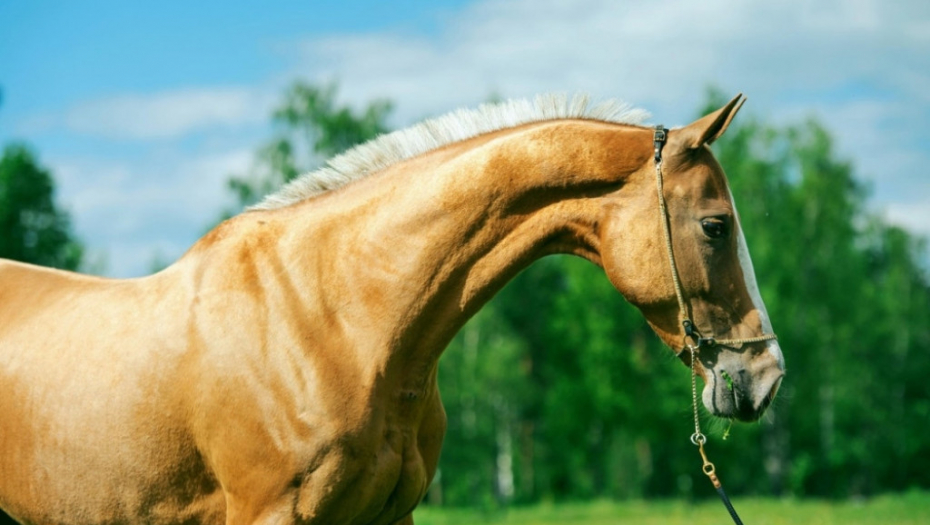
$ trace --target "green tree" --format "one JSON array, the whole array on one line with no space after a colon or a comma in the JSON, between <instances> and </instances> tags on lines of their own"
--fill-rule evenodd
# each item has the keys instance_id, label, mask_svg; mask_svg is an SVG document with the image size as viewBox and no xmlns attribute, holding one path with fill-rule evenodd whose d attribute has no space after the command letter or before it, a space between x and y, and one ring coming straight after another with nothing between
<instances>
[{"instance_id":1,"label":"green tree","mask_svg":"<svg viewBox=\"0 0 930 525\"><path fill-rule=\"evenodd\" d=\"M713 456L732 493L843 496L930 486L930 442L923 437L930 414L930 324L930 285L919 263L927 245L902 229L891 227L867 211L867 188L857 179L853 165L837 156L829 131L813 120L785 127L767 125L749 115L743 115L713 148L729 178L755 264L757 276L788 363L788 373L777 403L759 425L735 425L730 440L722 440L726 424L704 419L711 432ZM440 466L443 501L448 504L489 506L514 501L572 498L714 495L690 443L690 397L688 372L650 332L639 313L622 299L595 266L571 257L551 257L535 263L510 283L456 336L440 362L440 385L450 421ZM725 103L719 94L711 93L701 115ZM501 490L501 478L514 480L509 493Z\"/></svg>"},{"instance_id":2,"label":"green tree","mask_svg":"<svg viewBox=\"0 0 930 525\"><path fill-rule=\"evenodd\" d=\"M745 118L715 146L717 157L726 167L753 255L757 274L789 367L779 402L761 427L747 429L738 454L764 450L767 477L751 478L737 470L737 479L764 492L790 492L796 495L841 496L928 485L928 445L920 437L927 415L930 386L916 378L930 372L927 352L930 286L918 263L924 245L902 229L890 227L866 210L868 193L848 161L837 158L829 132L814 120L780 129Z\"/></svg>"},{"instance_id":3,"label":"green tree","mask_svg":"<svg viewBox=\"0 0 930 525\"><path fill-rule=\"evenodd\" d=\"M385 100L377 100L370 103L359 114L350 107L337 104L337 87L334 83L320 87L297 81L285 92L283 103L273 111L272 120L276 130L275 137L258 151L252 172L244 176L234 176L227 182L240 208L255 203L262 197L276 190L302 173L306 172L330 158L358 144L368 141L389 130L386 121L392 109L391 103Z\"/></svg>"},{"instance_id":4,"label":"green tree","mask_svg":"<svg viewBox=\"0 0 930 525\"><path fill-rule=\"evenodd\" d=\"M83 248L73 235L68 214L54 204L54 181L50 172L40 166L34 155L25 145L12 144L5 147L0 163L0 257L36 264L71 270L76 270L81 262Z\"/></svg>"}]
</instances>

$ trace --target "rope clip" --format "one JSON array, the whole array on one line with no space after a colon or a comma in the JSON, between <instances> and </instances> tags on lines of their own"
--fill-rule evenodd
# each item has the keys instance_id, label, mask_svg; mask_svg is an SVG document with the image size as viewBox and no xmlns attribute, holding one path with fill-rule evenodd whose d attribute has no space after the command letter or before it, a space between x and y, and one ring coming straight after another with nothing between
<instances>
[{"instance_id":1,"label":"rope clip","mask_svg":"<svg viewBox=\"0 0 930 525\"><path fill-rule=\"evenodd\" d=\"M694 343L692 346L696 349L704 347L710 348L716 346L717 342L715 338L711 337L703 337L690 319L684 319L682 322L686 339L687 338L691 338Z\"/></svg>"}]
</instances>

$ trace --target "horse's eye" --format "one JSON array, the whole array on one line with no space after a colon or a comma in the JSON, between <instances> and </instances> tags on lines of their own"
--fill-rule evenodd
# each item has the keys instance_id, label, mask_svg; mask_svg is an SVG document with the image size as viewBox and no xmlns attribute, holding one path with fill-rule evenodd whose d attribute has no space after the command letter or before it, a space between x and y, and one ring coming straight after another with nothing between
<instances>
[{"instance_id":1,"label":"horse's eye","mask_svg":"<svg viewBox=\"0 0 930 525\"><path fill-rule=\"evenodd\" d=\"M702 219L701 223L704 233L709 237L715 239L723 238L727 236L729 232L728 224L723 219L715 217Z\"/></svg>"}]
</instances>

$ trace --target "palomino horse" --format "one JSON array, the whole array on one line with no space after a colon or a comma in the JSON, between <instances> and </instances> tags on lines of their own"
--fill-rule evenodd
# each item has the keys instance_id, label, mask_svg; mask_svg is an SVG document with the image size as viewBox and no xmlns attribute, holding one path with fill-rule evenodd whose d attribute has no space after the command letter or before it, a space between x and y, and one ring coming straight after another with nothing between
<instances>
[{"instance_id":1,"label":"palomino horse","mask_svg":"<svg viewBox=\"0 0 930 525\"><path fill-rule=\"evenodd\" d=\"M723 172L706 146L722 134L739 107L739 99L654 143L654 130L636 125L644 113L609 103L590 108L584 98L542 97L454 113L383 137L348 152L207 234L180 260L159 274L137 279L107 280L5 261L0 266L0 507L27 524L180 523L407 524L434 476L445 429L445 415L436 383L438 357L456 332L509 279L535 259L554 253L576 254L602 267L615 287L641 310L660 338L677 351L685 345L681 318L692 319L702 335L737 339L701 347L696 371L705 379L704 403L716 416L757 419L772 398L784 371L778 343L754 338L771 332ZM657 192L658 150L662 150L664 189ZM665 233L676 262L669 269ZM676 301L675 282L685 301Z\"/></svg>"}]
</instances>

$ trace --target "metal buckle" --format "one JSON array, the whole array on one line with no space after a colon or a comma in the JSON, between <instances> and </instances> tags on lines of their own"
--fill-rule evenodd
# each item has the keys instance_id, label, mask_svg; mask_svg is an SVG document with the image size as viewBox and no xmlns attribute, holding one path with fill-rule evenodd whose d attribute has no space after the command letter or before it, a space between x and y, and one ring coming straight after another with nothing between
<instances>
[{"instance_id":1,"label":"metal buckle","mask_svg":"<svg viewBox=\"0 0 930 525\"><path fill-rule=\"evenodd\" d=\"M663 125L658 125L654 131L654 142L660 143L664 143L667 139L667 134L668 130L661 126Z\"/></svg>"},{"instance_id":2,"label":"metal buckle","mask_svg":"<svg viewBox=\"0 0 930 525\"><path fill-rule=\"evenodd\" d=\"M661 161L661 151L663 146L667 139L668 130L660 124L655 127L654 132L654 158L657 163Z\"/></svg>"},{"instance_id":3,"label":"metal buckle","mask_svg":"<svg viewBox=\"0 0 930 525\"><path fill-rule=\"evenodd\" d=\"M682 323L686 339L691 338L694 343L695 350L705 347L710 348L716 346L717 343L715 337L705 337L699 332L690 319L684 319Z\"/></svg>"}]
</instances>

